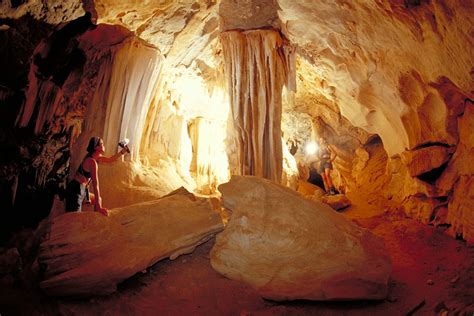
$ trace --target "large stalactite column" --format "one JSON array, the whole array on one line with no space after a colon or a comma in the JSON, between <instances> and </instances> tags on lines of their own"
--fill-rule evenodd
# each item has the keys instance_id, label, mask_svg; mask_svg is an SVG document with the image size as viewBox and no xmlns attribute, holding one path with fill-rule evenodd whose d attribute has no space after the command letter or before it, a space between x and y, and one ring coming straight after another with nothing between
<instances>
[{"instance_id":1,"label":"large stalactite column","mask_svg":"<svg viewBox=\"0 0 474 316\"><path fill-rule=\"evenodd\" d=\"M131 149L131 154L132 160L139 161L139 156L142 133L145 124L145 120L158 79L161 69L161 55L159 51L153 47L148 46L139 41L131 42L117 53L116 52L110 84L110 93L108 99L108 105L104 130L104 135L108 145L106 148L115 148L118 141L124 137L128 137L133 145Z\"/></svg>"},{"instance_id":2,"label":"large stalactite column","mask_svg":"<svg viewBox=\"0 0 474 316\"><path fill-rule=\"evenodd\" d=\"M294 91L294 79L295 75L292 48L286 45L278 32L274 30L252 30L250 31L230 31L221 33L220 37L224 54L226 75L228 79L228 91L230 95L231 108L236 140L238 148L238 173L242 175L253 175L270 179L279 183L282 175L282 144L281 135L282 89L285 84Z\"/></svg>"}]
</instances>

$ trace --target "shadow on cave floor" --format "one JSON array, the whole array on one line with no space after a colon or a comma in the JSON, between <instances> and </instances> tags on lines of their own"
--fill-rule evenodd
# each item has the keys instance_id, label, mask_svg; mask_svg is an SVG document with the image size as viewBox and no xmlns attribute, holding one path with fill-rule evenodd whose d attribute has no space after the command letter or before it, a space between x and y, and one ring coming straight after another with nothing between
<instances>
[{"instance_id":1,"label":"shadow on cave floor","mask_svg":"<svg viewBox=\"0 0 474 316\"><path fill-rule=\"evenodd\" d=\"M13 314L72 315L251 315L404 315L412 313L418 315L437 315L449 310L449 314L470 315L474 312L474 247L468 248L464 242L449 237L440 229L417 222L389 209L380 210L376 203L371 204L367 202L359 205L360 201L354 200L352 206L342 214L384 239L386 245L392 259L393 271L389 286L389 295L386 300L375 302L364 301L348 302L313 302L307 301L275 302L262 299L253 289L246 285L223 277L212 269L209 262L209 254L215 241L212 240L198 247L194 253L178 257L174 261L164 260L120 284L116 293L105 297L95 297L87 299L61 299L49 298L39 292L36 285L32 284L28 290L23 290L15 283L11 291L2 291L0 295L0 313L7 315Z\"/></svg>"}]
</instances>

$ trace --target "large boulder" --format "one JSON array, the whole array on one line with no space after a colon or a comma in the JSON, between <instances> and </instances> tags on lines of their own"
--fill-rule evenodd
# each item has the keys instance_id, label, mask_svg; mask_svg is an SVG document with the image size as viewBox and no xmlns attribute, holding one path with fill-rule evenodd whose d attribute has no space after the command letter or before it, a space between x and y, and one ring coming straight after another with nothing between
<instances>
[{"instance_id":1,"label":"large boulder","mask_svg":"<svg viewBox=\"0 0 474 316\"><path fill-rule=\"evenodd\" d=\"M263 297L275 300L294 300L298 299L327 300L384 299L387 294L387 285L391 269L391 263L382 240L365 229L359 227L336 212L327 205L301 197L298 193L267 180L248 176L234 176L229 183L221 185L218 189L222 192L223 206L232 210L232 217L224 232L216 237L216 243L211 252L211 265L218 272L229 278L247 283L256 289Z\"/></svg>"},{"instance_id":2,"label":"large boulder","mask_svg":"<svg viewBox=\"0 0 474 316\"><path fill-rule=\"evenodd\" d=\"M173 259L182 254L193 252L196 246L212 238L214 234L223 229L223 224L219 215L212 210L211 203L206 199L198 198L183 189L161 199L110 210L110 216L106 217L94 212L67 213L53 219L50 230L40 248L39 259L40 265L45 267L44 280L39 284L48 295L63 296L85 296L97 294L107 294L116 290L116 285L125 279L165 258Z\"/></svg>"}]
</instances>

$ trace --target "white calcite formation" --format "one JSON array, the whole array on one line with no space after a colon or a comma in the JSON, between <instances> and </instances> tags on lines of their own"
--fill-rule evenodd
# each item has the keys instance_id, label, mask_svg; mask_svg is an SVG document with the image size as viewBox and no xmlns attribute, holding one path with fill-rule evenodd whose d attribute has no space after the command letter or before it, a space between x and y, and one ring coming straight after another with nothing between
<instances>
[{"instance_id":1,"label":"white calcite formation","mask_svg":"<svg viewBox=\"0 0 474 316\"><path fill-rule=\"evenodd\" d=\"M210 239L224 227L219 214L213 211L209 200L196 197L183 189L158 200L128 206L111 210L109 218L94 212L68 213L53 219L50 229L41 246L38 260L41 266L45 267L44 278L39 285L47 294L57 296L85 296L110 293L116 290L116 285L125 279L165 258L174 259L180 255L192 252L196 246Z\"/></svg>"},{"instance_id":2,"label":"white calcite formation","mask_svg":"<svg viewBox=\"0 0 474 316\"><path fill-rule=\"evenodd\" d=\"M223 206L232 210L232 216L224 232L218 235L215 245L211 252L211 264L215 270L229 278L247 283L256 289L263 297L275 300L294 300L299 299L326 300L382 299L387 295L388 280L391 272L391 264L382 240L366 230L357 226L326 205L302 198L298 193L267 180L255 177L234 176L229 183L221 185L218 189L222 192Z\"/></svg>"},{"instance_id":3,"label":"white calcite formation","mask_svg":"<svg viewBox=\"0 0 474 316\"><path fill-rule=\"evenodd\" d=\"M86 82L80 88L80 92L86 95L91 100L84 115L85 124L81 134L73 149L74 166L82 160L82 152L86 146L91 136L103 136L106 154L111 155L116 152L119 140L126 138L130 139L131 159L138 160L145 121L161 70L162 57L159 50L136 37L130 35L118 43L108 43L104 45L106 35L113 30L97 30L82 35L80 47L88 54L88 60L92 65L100 57L99 68L95 76L96 86L92 93L86 89ZM102 25L97 28L106 28Z\"/></svg>"}]
</instances>

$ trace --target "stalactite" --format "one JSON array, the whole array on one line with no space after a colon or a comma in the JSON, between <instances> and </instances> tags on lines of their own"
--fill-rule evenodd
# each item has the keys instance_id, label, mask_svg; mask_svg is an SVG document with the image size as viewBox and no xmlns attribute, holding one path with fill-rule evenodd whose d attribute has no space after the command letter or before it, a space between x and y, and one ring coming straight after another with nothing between
<instances>
[{"instance_id":1,"label":"stalactite","mask_svg":"<svg viewBox=\"0 0 474 316\"><path fill-rule=\"evenodd\" d=\"M115 53L110 82L110 89L108 97L104 131L103 132L106 148L116 148L117 144L120 139L125 137L129 138L132 145L131 154L132 160L138 160L142 135L146 118L158 80L161 69L161 55L156 48L144 45L140 40L135 39L127 43L127 44Z\"/></svg>"},{"instance_id":2,"label":"stalactite","mask_svg":"<svg viewBox=\"0 0 474 316\"><path fill-rule=\"evenodd\" d=\"M36 134L40 133L45 124L54 122L55 113L59 106L59 104L63 102L63 94L60 87L48 79L46 80L39 79L37 76L38 67L34 64L32 64L28 78L30 83L26 95L26 100L20 112L16 122L19 127L26 127L30 122L33 116L35 109L37 109L38 113L36 119L34 130ZM38 54L45 49L45 45L40 45L34 52Z\"/></svg>"},{"instance_id":3,"label":"stalactite","mask_svg":"<svg viewBox=\"0 0 474 316\"><path fill-rule=\"evenodd\" d=\"M132 159L138 161L143 125L161 68L161 55L159 50L147 44L122 27L105 25L101 25L73 39L77 42L75 53L85 57L79 62L59 69L57 73L64 74L64 81L59 84L53 75L49 77L42 76L40 67L33 62L29 75L29 84L26 100L17 119L17 126L25 127L33 122L36 134L53 130L69 130L69 139L71 146L72 156L70 165L74 170L82 159L83 152L90 137L98 135L104 138L107 154L115 153L119 139L127 137L131 140ZM50 42L46 41L39 45L35 51L35 55L39 61L49 58ZM65 50L63 58L67 60L71 59ZM43 170L41 174L48 174L48 170ZM54 162L48 162L48 167Z\"/></svg>"},{"instance_id":4,"label":"stalactite","mask_svg":"<svg viewBox=\"0 0 474 316\"><path fill-rule=\"evenodd\" d=\"M231 108L236 138L237 138L239 161L239 173L243 175L254 175L280 182L282 173L281 113L282 109L282 103L281 96L283 85L287 84L289 88L295 89L295 80L291 79L295 74L293 53L291 49L284 49L285 45L279 33L273 30L253 30L244 32L232 31L221 33L220 37L223 48L226 72L231 103Z\"/></svg>"},{"instance_id":5,"label":"stalactite","mask_svg":"<svg viewBox=\"0 0 474 316\"><path fill-rule=\"evenodd\" d=\"M142 143L140 147L142 151L149 150L152 146L153 142L152 141L152 135L155 135L156 131L156 126L159 120L157 119L159 110L161 108L164 101L162 98L162 93L166 86L166 82L161 79L163 77L160 77L157 86L156 92L154 96L150 105L146 120L145 121L145 125L143 131Z\"/></svg>"}]
</instances>

